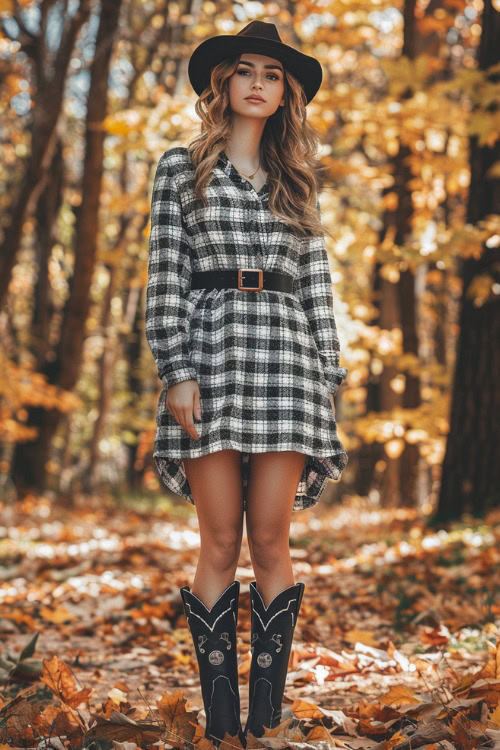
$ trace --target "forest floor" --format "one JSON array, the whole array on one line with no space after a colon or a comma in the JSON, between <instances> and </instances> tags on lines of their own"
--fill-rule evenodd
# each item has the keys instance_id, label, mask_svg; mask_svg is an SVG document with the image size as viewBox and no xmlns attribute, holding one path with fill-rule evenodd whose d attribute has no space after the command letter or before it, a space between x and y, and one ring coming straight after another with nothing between
<instances>
[{"instance_id":1,"label":"forest floor","mask_svg":"<svg viewBox=\"0 0 500 750\"><path fill-rule=\"evenodd\" d=\"M252 738L247 747L342 747L356 750L500 747L500 603L497 598L500 575L500 512L492 513L483 521L469 518L439 530L427 528L426 519L410 509L382 509L354 496L342 504L293 513L290 538L295 577L306 585L290 660L281 725L259 741ZM194 651L178 588L192 584L200 542L195 508L183 500L131 498L118 504L113 498L74 497L71 508L46 497L29 496L0 506L0 750L7 747L101 748L198 747L205 750L212 746L203 737L204 716ZM241 582L238 647L242 722L247 718L250 653L249 583L254 577L245 534L237 577ZM236 739L229 737L219 748L241 747Z\"/></svg>"}]
</instances>

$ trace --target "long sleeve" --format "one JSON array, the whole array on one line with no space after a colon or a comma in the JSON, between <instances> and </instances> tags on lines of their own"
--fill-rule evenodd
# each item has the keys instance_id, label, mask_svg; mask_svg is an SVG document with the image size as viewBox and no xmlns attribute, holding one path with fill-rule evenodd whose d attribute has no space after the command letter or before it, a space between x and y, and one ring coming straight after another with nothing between
<instances>
[{"instance_id":1,"label":"long sleeve","mask_svg":"<svg viewBox=\"0 0 500 750\"><path fill-rule=\"evenodd\" d=\"M295 283L295 291L301 303L310 325L317 346L325 377L331 392L335 393L341 384L347 377L348 369L339 366L340 356L340 346L333 309L332 281L327 250L324 236L312 236L302 238L301 255L299 265L299 275ZM320 214L319 199L316 205Z\"/></svg>"},{"instance_id":2,"label":"long sleeve","mask_svg":"<svg viewBox=\"0 0 500 750\"><path fill-rule=\"evenodd\" d=\"M151 205L148 274L146 301L146 337L158 369L158 375L167 388L179 382L198 378L191 362L189 338L189 302L185 296L190 288L191 276L190 246L183 223L180 196L167 161L167 151L158 162L154 180Z\"/></svg>"}]
</instances>

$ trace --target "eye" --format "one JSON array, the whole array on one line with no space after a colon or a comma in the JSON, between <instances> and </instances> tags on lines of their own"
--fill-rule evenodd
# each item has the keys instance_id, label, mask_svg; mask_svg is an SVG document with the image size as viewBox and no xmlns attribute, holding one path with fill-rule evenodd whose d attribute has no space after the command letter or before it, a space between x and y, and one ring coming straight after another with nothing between
<instances>
[{"instance_id":1,"label":"eye","mask_svg":"<svg viewBox=\"0 0 500 750\"><path fill-rule=\"evenodd\" d=\"M246 73L244 74L252 72L245 68L241 68L237 70L237 74ZM279 78L276 74L272 73L268 73L270 74L267 74L267 77L271 76L272 80L275 81L279 80Z\"/></svg>"}]
</instances>

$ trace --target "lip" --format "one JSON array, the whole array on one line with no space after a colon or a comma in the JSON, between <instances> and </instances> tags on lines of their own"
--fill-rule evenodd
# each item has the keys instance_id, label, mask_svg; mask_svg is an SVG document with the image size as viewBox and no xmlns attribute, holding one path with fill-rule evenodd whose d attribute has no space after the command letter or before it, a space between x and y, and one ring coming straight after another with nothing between
<instances>
[{"instance_id":1,"label":"lip","mask_svg":"<svg viewBox=\"0 0 500 750\"><path fill-rule=\"evenodd\" d=\"M266 101L262 98L257 96L249 96L251 97L246 97L246 100L256 102L262 102Z\"/></svg>"}]
</instances>

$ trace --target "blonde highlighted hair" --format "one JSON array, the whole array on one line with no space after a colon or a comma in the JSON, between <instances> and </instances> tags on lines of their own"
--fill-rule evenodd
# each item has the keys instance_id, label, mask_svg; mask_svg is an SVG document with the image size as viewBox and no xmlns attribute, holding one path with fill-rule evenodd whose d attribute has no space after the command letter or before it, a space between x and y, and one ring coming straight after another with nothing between
<instances>
[{"instance_id":1,"label":"blonde highlighted hair","mask_svg":"<svg viewBox=\"0 0 500 750\"><path fill-rule=\"evenodd\" d=\"M325 233L317 209L317 197L320 187L321 162L318 156L320 141L316 131L307 123L306 98L300 82L285 68L284 106L279 106L277 112L267 120L261 139L261 163L268 175L269 193L269 210L303 235L321 235ZM195 167L195 194L206 206L207 200L203 191L210 181L212 171L231 134L232 126L228 87L228 80L237 71L240 57L239 53L212 67L210 84L202 93L196 102L195 109L201 121L201 133L186 146Z\"/></svg>"}]
</instances>

